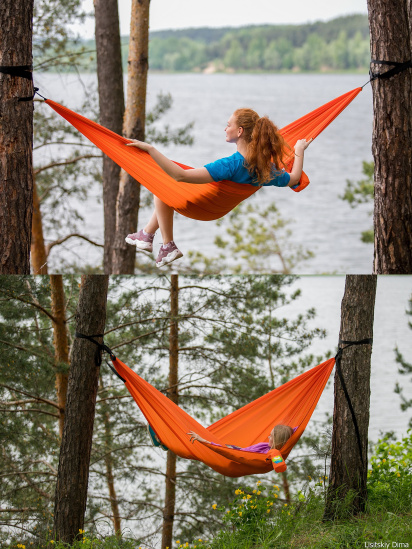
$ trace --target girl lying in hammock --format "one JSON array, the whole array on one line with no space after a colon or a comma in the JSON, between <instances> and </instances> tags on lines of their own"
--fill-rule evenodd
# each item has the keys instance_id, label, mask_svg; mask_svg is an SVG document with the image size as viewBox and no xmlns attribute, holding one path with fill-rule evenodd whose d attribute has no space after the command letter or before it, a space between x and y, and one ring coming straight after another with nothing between
<instances>
[{"instance_id":1,"label":"girl lying in hammock","mask_svg":"<svg viewBox=\"0 0 412 549\"><path fill-rule=\"evenodd\" d=\"M292 170L289 174L282 168L282 158L286 145L276 126L266 116L261 118L254 110L242 108L235 111L230 118L225 129L227 142L237 144L237 152L233 155L208 164L201 168L185 170L166 157L150 144L135 140L127 145L136 147L147 152L164 171L175 180L195 184L203 184L226 179L237 183L258 186L294 187L298 185L302 172L304 151L312 140L298 140L295 146L295 158ZM153 240L156 230L160 228L163 241L156 262L157 267L161 267L183 256L173 241L173 209L154 195L154 211L147 225L139 232L127 235L126 242L135 246L138 251L153 252Z\"/></svg>"},{"instance_id":2,"label":"girl lying in hammock","mask_svg":"<svg viewBox=\"0 0 412 549\"><path fill-rule=\"evenodd\" d=\"M293 429L287 425L277 424L272 430L268 438L268 442L262 442L246 447L241 447L230 445L225 445L226 447L242 451L266 454L272 449L280 450L295 431L297 427ZM221 445L207 441L191 430L188 434L192 443L196 441L217 446Z\"/></svg>"}]
</instances>

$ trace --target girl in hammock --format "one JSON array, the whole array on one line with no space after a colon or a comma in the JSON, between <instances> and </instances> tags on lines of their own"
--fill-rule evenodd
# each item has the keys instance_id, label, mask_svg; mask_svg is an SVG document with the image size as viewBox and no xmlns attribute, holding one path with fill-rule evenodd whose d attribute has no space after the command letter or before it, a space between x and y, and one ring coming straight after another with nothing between
<instances>
[{"instance_id":1,"label":"girl in hammock","mask_svg":"<svg viewBox=\"0 0 412 549\"><path fill-rule=\"evenodd\" d=\"M277 424L272 430L268 438L268 442L261 442L248 447L241 447L230 445L224 445L230 448L248 452L252 452L266 454L272 449L280 450L293 434L297 428L293 429L287 425ZM221 446L217 444L204 439L192 431L186 434L190 435L190 440L193 444L196 440L202 443L211 444L217 446Z\"/></svg>"},{"instance_id":2,"label":"girl in hammock","mask_svg":"<svg viewBox=\"0 0 412 549\"><path fill-rule=\"evenodd\" d=\"M285 148L285 143L276 126L266 116L261 118L256 112L250 109L243 108L235 111L230 118L225 129L227 142L237 144L237 152L233 155L208 164L201 168L185 170L167 158L150 144L135 140L127 145L136 147L147 152L164 171L175 180L195 184L203 184L226 179L237 183L258 186L294 187L298 185L302 172L304 151L312 140L298 140L295 146L295 158L292 170L289 174L282 168L282 154ZM153 240L156 230L160 228L163 241L156 262L157 267L161 267L183 256L173 240L173 208L167 205L154 195L154 211L147 225L139 232L127 235L126 242L135 246L138 251L153 252Z\"/></svg>"}]
</instances>

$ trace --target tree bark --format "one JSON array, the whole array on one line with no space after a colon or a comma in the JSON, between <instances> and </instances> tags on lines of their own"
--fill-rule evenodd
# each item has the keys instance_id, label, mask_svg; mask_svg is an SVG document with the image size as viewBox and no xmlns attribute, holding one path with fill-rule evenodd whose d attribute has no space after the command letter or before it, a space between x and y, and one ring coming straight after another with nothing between
<instances>
[{"instance_id":1,"label":"tree bark","mask_svg":"<svg viewBox=\"0 0 412 549\"><path fill-rule=\"evenodd\" d=\"M45 246L41 211L36 182L33 179L33 207L32 228L31 251L31 265L33 274L48 274L47 259L47 255Z\"/></svg>"},{"instance_id":2,"label":"tree bark","mask_svg":"<svg viewBox=\"0 0 412 549\"><path fill-rule=\"evenodd\" d=\"M69 351L66 321L65 306L65 299L62 275L50 275L52 316L54 317L53 328L53 339L55 355L55 362L57 370L56 375L56 385L57 401L59 408L59 429L60 439L63 435L66 400L68 383L69 359Z\"/></svg>"},{"instance_id":3,"label":"tree bark","mask_svg":"<svg viewBox=\"0 0 412 549\"><path fill-rule=\"evenodd\" d=\"M378 274L412 274L412 149L411 145L412 131L412 69L410 68L388 79L376 79L372 82L374 115L373 142L372 148L375 164L375 189L374 212L375 245L374 258L374 272ZM371 40L371 58L377 60L405 62L412 58L412 17L409 0L395 0L391 3L384 0L368 0L369 23ZM392 67L388 65L372 65L373 72L384 72Z\"/></svg>"},{"instance_id":4,"label":"tree bark","mask_svg":"<svg viewBox=\"0 0 412 549\"><path fill-rule=\"evenodd\" d=\"M360 435L362 452L361 456L352 416L337 373L335 373L334 412L333 420L332 451L330 474L324 518L332 519L346 512L356 514L364 510L367 498L367 450L370 400L371 345L355 345L343 351L341 361L341 369L358 424ZM376 288L376 275L347 275L346 280L345 291L341 307L340 340L354 341L372 337ZM342 504L349 492L353 494L351 500Z\"/></svg>"},{"instance_id":5,"label":"tree bark","mask_svg":"<svg viewBox=\"0 0 412 549\"><path fill-rule=\"evenodd\" d=\"M129 138L144 140L145 133L146 101L148 62L149 14L150 0L132 0L132 12L129 49L128 68L127 100L123 130L123 135ZM128 174L122 170L120 179L116 213L116 234L113 252L112 273L117 274L133 274L136 249L125 242L125 236L136 231L140 201L140 184Z\"/></svg>"},{"instance_id":6,"label":"tree bark","mask_svg":"<svg viewBox=\"0 0 412 549\"><path fill-rule=\"evenodd\" d=\"M123 77L118 9L118 0L94 0L95 16L95 31L97 58L97 68L100 114L100 124L118 134L122 133L124 109L124 98ZM116 225L116 201L119 187L120 167L104 154L103 159L103 191L104 213L104 272L108 274L112 273L112 254Z\"/></svg>"},{"instance_id":7,"label":"tree bark","mask_svg":"<svg viewBox=\"0 0 412 549\"><path fill-rule=\"evenodd\" d=\"M18 101L22 97L33 96L33 84L31 80L18 76L0 73L0 195L2 199L0 207L0 274L30 274L30 255L33 190L32 153L33 139L33 103L29 101ZM32 66L32 32L33 0L3 0L0 4L0 66Z\"/></svg>"},{"instance_id":8,"label":"tree bark","mask_svg":"<svg viewBox=\"0 0 412 549\"><path fill-rule=\"evenodd\" d=\"M54 539L72 544L84 527L84 517L87 500L87 491L94 419L100 367L101 353L94 344L86 340L76 338L73 343L66 406L66 416L61 447L55 497L54 518ZM103 333L105 324L108 276L96 275L83 275L82 279L76 317L76 331L88 335ZM95 338L101 342L103 338Z\"/></svg>"},{"instance_id":9,"label":"tree bark","mask_svg":"<svg viewBox=\"0 0 412 549\"><path fill-rule=\"evenodd\" d=\"M178 356L179 352L178 337L178 295L179 291L178 282L178 275L174 274L171 277L170 297L171 305L171 320L169 338L169 388L166 395L177 405L179 400L178 391ZM165 501L163 520L162 543L162 549L172 548L173 529L175 508L176 490L176 455L172 451L168 450L167 455Z\"/></svg>"},{"instance_id":10,"label":"tree bark","mask_svg":"<svg viewBox=\"0 0 412 549\"><path fill-rule=\"evenodd\" d=\"M112 518L114 529L116 536L121 536L121 521L118 501L114 481L113 467L112 446L112 442L113 438L109 412L104 410L103 419L105 434L105 456L106 476L109 493L110 502L112 514ZM104 390L104 386L102 376L100 376L100 388Z\"/></svg>"}]
</instances>

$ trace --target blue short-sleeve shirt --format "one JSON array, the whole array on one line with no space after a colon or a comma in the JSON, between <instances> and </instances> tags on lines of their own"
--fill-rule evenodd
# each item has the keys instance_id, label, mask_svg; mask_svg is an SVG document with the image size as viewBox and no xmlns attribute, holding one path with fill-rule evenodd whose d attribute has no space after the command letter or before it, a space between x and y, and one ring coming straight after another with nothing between
<instances>
[{"instance_id":1,"label":"blue short-sleeve shirt","mask_svg":"<svg viewBox=\"0 0 412 549\"><path fill-rule=\"evenodd\" d=\"M238 152L237 152L231 156L223 158L207 164L204 166L208 171L214 181L229 180L237 183L248 184L255 186L259 186L259 184L255 182L245 166L245 158ZM289 173L284 170L274 170L273 179L268 182L263 184L263 186L269 186L286 187L291 179Z\"/></svg>"}]
</instances>

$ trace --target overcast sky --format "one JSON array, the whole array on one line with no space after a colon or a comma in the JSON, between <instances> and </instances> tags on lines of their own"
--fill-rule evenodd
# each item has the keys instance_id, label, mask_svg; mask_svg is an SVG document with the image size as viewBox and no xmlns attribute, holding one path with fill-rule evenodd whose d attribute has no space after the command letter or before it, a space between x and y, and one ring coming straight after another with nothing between
<instances>
[{"instance_id":1,"label":"overcast sky","mask_svg":"<svg viewBox=\"0 0 412 549\"><path fill-rule=\"evenodd\" d=\"M302 23L320 20L329 20L338 16L359 13L367 14L367 7L366 0L343 0L336 2L329 0L294 0L287 2L281 2L276 0L151 0L150 11L150 30L180 29L184 28L208 26L210 27L241 26L249 24L267 24ZM119 4L121 35L129 35L131 0L118 0ZM82 28L75 27L81 36L91 38L94 32L94 22L90 19ZM84 7L86 11L93 12L93 0L84 0Z\"/></svg>"}]
</instances>

